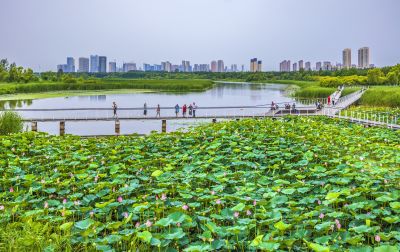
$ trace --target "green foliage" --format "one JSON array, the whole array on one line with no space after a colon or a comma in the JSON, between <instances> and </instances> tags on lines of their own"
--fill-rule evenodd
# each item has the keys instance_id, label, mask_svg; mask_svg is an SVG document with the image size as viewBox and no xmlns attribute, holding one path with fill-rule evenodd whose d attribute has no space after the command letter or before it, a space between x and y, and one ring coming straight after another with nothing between
<instances>
[{"instance_id":1,"label":"green foliage","mask_svg":"<svg viewBox=\"0 0 400 252\"><path fill-rule=\"evenodd\" d=\"M383 79L384 75L381 69L377 68L372 69L368 70L367 79L368 84L373 85L379 85L383 83Z\"/></svg>"},{"instance_id":2,"label":"green foliage","mask_svg":"<svg viewBox=\"0 0 400 252\"><path fill-rule=\"evenodd\" d=\"M23 122L21 116L15 112L7 111L6 112L2 112L0 115L0 135L6 135L8 134L21 132L23 128Z\"/></svg>"},{"instance_id":3,"label":"green foliage","mask_svg":"<svg viewBox=\"0 0 400 252\"><path fill-rule=\"evenodd\" d=\"M377 106L396 107L400 107L400 87L393 87L383 86L381 87L372 87L367 90L363 96L362 96L360 101L361 105L372 106Z\"/></svg>"},{"instance_id":4,"label":"green foliage","mask_svg":"<svg viewBox=\"0 0 400 252\"><path fill-rule=\"evenodd\" d=\"M84 139L74 136L57 137L31 132L2 137L0 141L0 171L2 175L0 186L0 247L8 251L41 251L45 250L64 251L175 251L308 251L358 251L359 247L365 251L395 249L400 239L399 220L400 208L399 171L399 132L380 128L367 128L344 121L322 117L287 117L282 119L246 120L211 124L183 132L150 135L145 137L120 137ZM374 239L379 234L380 242Z\"/></svg>"}]
</instances>

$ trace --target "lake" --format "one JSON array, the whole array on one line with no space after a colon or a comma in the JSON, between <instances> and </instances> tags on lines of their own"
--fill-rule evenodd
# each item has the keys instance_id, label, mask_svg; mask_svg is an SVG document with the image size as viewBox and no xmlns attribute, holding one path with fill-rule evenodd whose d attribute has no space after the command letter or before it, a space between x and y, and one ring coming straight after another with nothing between
<instances>
[{"instance_id":1,"label":"lake","mask_svg":"<svg viewBox=\"0 0 400 252\"><path fill-rule=\"evenodd\" d=\"M2 102L4 108L35 109L93 108L111 108L114 101L116 102L119 108L142 108L145 101L149 107L148 116L155 116L156 112L155 109L149 109L158 105L159 103L161 107L171 107L160 111L162 116L175 116L173 107L177 104L181 106L190 104L195 102L199 109L196 113L198 116L225 115L258 114L267 112L267 108L235 109L206 109L201 107L247 106L269 106L272 101L281 103L290 102L294 102L293 98L286 96L285 90L288 85L276 84L223 83L218 83L213 88L203 92L173 93L160 92L100 95L88 96L79 96L26 100ZM83 135L114 135L114 121L102 121L72 122L66 121L66 134ZM112 111L53 111L49 112L37 111L22 111L18 112L25 118L57 117L56 118L83 116L102 116L111 115ZM161 120L137 120L133 121L121 120L121 134L130 134L134 133L143 134L161 130ZM200 123L209 122L212 120L202 120L169 120L167 123L167 131L174 131L180 128L185 128ZM59 134L59 122L38 122L38 131L47 132L51 134ZM125 116L134 117L143 116L143 110L130 110L124 111L120 110L117 115L121 117ZM25 126L30 128L30 123Z\"/></svg>"}]
</instances>

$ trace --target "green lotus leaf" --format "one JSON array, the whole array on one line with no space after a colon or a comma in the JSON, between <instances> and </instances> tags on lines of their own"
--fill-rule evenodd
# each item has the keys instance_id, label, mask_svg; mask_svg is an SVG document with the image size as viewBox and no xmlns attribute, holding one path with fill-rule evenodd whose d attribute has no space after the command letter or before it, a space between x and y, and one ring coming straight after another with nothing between
<instances>
[{"instance_id":1,"label":"green lotus leaf","mask_svg":"<svg viewBox=\"0 0 400 252\"><path fill-rule=\"evenodd\" d=\"M263 242L262 240L264 236L265 235L260 235L258 236L252 241L250 245L256 247L257 247Z\"/></svg>"},{"instance_id":2,"label":"green lotus leaf","mask_svg":"<svg viewBox=\"0 0 400 252\"><path fill-rule=\"evenodd\" d=\"M244 207L245 209L245 204L241 203L238 204L232 208L230 209L233 211L240 211L238 212L243 211Z\"/></svg>"},{"instance_id":3,"label":"green lotus leaf","mask_svg":"<svg viewBox=\"0 0 400 252\"><path fill-rule=\"evenodd\" d=\"M280 245L280 243L274 242L263 242L257 247L263 251L275 251L279 249Z\"/></svg>"},{"instance_id":4,"label":"green lotus leaf","mask_svg":"<svg viewBox=\"0 0 400 252\"><path fill-rule=\"evenodd\" d=\"M292 227L292 225L291 224L287 224L282 221L279 222L275 224L274 223L274 227L281 231L284 231Z\"/></svg>"},{"instance_id":5,"label":"green lotus leaf","mask_svg":"<svg viewBox=\"0 0 400 252\"><path fill-rule=\"evenodd\" d=\"M154 224L157 226L161 226L165 227L170 225L173 221L172 219L168 218L163 218L159 220Z\"/></svg>"},{"instance_id":6,"label":"green lotus leaf","mask_svg":"<svg viewBox=\"0 0 400 252\"><path fill-rule=\"evenodd\" d=\"M341 194L341 192L331 192L327 194L325 198L327 200L336 200Z\"/></svg>"},{"instance_id":7,"label":"green lotus leaf","mask_svg":"<svg viewBox=\"0 0 400 252\"><path fill-rule=\"evenodd\" d=\"M152 234L148 231L144 231L142 232L138 232L137 235L138 238L147 243L150 243L152 238Z\"/></svg>"},{"instance_id":8,"label":"green lotus leaf","mask_svg":"<svg viewBox=\"0 0 400 252\"><path fill-rule=\"evenodd\" d=\"M94 224L94 220L93 220L89 218L86 219L78 222L76 222L74 226L79 229L84 230L88 229L90 226Z\"/></svg>"},{"instance_id":9,"label":"green lotus leaf","mask_svg":"<svg viewBox=\"0 0 400 252\"><path fill-rule=\"evenodd\" d=\"M384 245L377 247L374 248L374 252L398 252L399 250L400 249L396 246Z\"/></svg>"},{"instance_id":10,"label":"green lotus leaf","mask_svg":"<svg viewBox=\"0 0 400 252\"><path fill-rule=\"evenodd\" d=\"M157 171L152 172L151 176L154 177L158 177L162 175L163 173L163 171L159 170L155 170Z\"/></svg>"},{"instance_id":11,"label":"green lotus leaf","mask_svg":"<svg viewBox=\"0 0 400 252\"><path fill-rule=\"evenodd\" d=\"M308 248L312 249L315 252L329 252L330 250L330 248L316 243L308 242L307 244Z\"/></svg>"},{"instance_id":12,"label":"green lotus leaf","mask_svg":"<svg viewBox=\"0 0 400 252\"><path fill-rule=\"evenodd\" d=\"M390 205L390 207L397 210L398 209L400 209L400 202L392 202L388 205Z\"/></svg>"},{"instance_id":13,"label":"green lotus leaf","mask_svg":"<svg viewBox=\"0 0 400 252\"><path fill-rule=\"evenodd\" d=\"M59 230L66 231L67 231L71 229L74 224L73 222L69 222L62 224L59 228L61 229Z\"/></svg>"},{"instance_id":14,"label":"green lotus leaf","mask_svg":"<svg viewBox=\"0 0 400 252\"><path fill-rule=\"evenodd\" d=\"M386 202L393 201L394 199L388 196L384 195L382 196L381 196L375 199L378 201L382 202Z\"/></svg>"},{"instance_id":15,"label":"green lotus leaf","mask_svg":"<svg viewBox=\"0 0 400 252\"><path fill-rule=\"evenodd\" d=\"M294 193L295 191L296 193L296 189L295 189L289 188L291 189L283 189L282 192L283 194L290 195Z\"/></svg>"},{"instance_id":16,"label":"green lotus leaf","mask_svg":"<svg viewBox=\"0 0 400 252\"><path fill-rule=\"evenodd\" d=\"M172 232L164 235L163 235L165 239L173 240L174 239L179 239L183 238L186 234L183 232L182 228L176 228L170 231Z\"/></svg>"}]
</instances>

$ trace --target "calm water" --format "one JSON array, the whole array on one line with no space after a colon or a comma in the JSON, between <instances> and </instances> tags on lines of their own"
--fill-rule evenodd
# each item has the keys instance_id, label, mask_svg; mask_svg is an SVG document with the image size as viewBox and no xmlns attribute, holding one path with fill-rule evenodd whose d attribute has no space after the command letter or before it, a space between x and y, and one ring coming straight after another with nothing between
<instances>
[{"instance_id":1,"label":"calm water","mask_svg":"<svg viewBox=\"0 0 400 252\"><path fill-rule=\"evenodd\" d=\"M45 109L54 108L111 108L113 100L116 102L119 108L141 108L146 101L148 108L155 107L159 104L162 107L174 107L177 103L181 106L184 104L196 103L199 109L196 113L198 116L205 115L223 115L258 114L267 112L265 108L253 109L202 109L202 107L239 106L244 106L269 105L272 101L279 102L293 102L292 98L285 96L284 90L287 85L273 84L236 84L227 83L223 84L218 84L212 89L202 92L182 93L178 94L174 93L147 93L119 94L88 96L81 96L57 98L38 99L25 101L17 101L3 102L3 107L8 108ZM66 133L78 135L110 135L114 134L114 122L89 121L85 122L70 122L66 121ZM87 117L111 115L112 111L65 111L47 112L25 111L19 112L23 117L28 118L54 117L58 118L87 116ZM121 134L129 134L133 133L146 134L154 130L161 131L161 120L148 120L126 121L121 120ZM186 128L191 125L200 123L209 122L211 120L172 120L167 122L167 131L173 131L179 128ZM38 130L52 134L59 134L59 122L38 122ZM143 110L120 111L118 113L119 117L128 116L143 116ZM174 116L174 109L161 109L161 116ZM156 113L154 109L148 109L148 116L155 116Z\"/></svg>"}]
</instances>

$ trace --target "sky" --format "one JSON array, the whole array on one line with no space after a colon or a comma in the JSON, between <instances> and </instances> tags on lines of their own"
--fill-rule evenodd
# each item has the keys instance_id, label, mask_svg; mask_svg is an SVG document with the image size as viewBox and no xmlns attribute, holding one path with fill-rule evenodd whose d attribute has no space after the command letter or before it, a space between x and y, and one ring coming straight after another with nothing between
<instances>
[{"instance_id":1,"label":"sky","mask_svg":"<svg viewBox=\"0 0 400 252\"><path fill-rule=\"evenodd\" d=\"M377 66L385 66L400 63L400 0L246 0L0 0L0 57L37 71L56 70L56 64L65 64L67 56L75 57L77 66L78 57L88 57L92 54L104 55L110 60L116 60L119 66L124 62L136 62L140 67L144 63L157 64L167 60L175 64L180 64L182 60L188 60L192 63L209 63L213 60L223 59L226 65L243 63L248 70L250 58L256 57L263 61L263 71L278 70L280 62L285 59L311 61L313 67L317 61L341 62L343 48L352 48L352 63L357 64L357 49L366 46L370 47L371 62Z\"/></svg>"}]
</instances>

